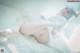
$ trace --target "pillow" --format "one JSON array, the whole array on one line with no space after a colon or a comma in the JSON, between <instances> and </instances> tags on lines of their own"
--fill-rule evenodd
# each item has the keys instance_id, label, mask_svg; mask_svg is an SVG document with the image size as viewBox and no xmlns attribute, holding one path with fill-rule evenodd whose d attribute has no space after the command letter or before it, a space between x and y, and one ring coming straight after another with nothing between
<instances>
[{"instance_id":1,"label":"pillow","mask_svg":"<svg viewBox=\"0 0 80 53\"><path fill-rule=\"evenodd\" d=\"M72 33L73 33L74 29L76 26L76 25L80 24L80 18L78 17L74 17L74 16L66 23L61 32L68 38L70 38Z\"/></svg>"}]
</instances>

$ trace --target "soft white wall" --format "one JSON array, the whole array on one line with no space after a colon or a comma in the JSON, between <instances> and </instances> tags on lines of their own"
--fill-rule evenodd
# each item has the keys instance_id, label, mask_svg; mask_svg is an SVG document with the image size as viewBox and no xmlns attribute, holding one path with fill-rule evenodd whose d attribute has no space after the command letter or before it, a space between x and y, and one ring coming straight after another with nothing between
<instances>
[{"instance_id":1,"label":"soft white wall","mask_svg":"<svg viewBox=\"0 0 80 53\"><path fill-rule=\"evenodd\" d=\"M3 29L10 28L16 25L19 18L22 18L22 14L21 16L20 13L14 9L1 4L0 5L0 29Z\"/></svg>"},{"instance_id":2,"label":"soft white wall","mask_svg":"<svg viewBox=\"0 0 80 53\"><path fill-rule=\"evenodd\" d=\"M33 0L35 1L31 0L2 0L1 3L8 6L16 9L22 13L22 15L23 15L29 20L31 20L36 21L34 20L39 21L41 20L40 15L44 15L46 17L53 16L51 15L56 15L64 6L66 2L65 0Z\"/></svg>"},{"instance_id":3,"label":"soft white wall","mask_svg":"<svg viewBox=\"0 0 80 53\"><path fill-rule=\"evenodd\" d=\"M14 25L16 21L16 19L20 17L21 18L25 18L29 21L41 21L41 19L40 15L43 15L47 17L54 15L56 15L63 7L65 3L64 0L59 0L61 1L55 0L33 0L35 1L31 0L0 0L0 6L1 4L0 9L1 7L0 12L0 29L2 29L14 26Z\"/></svg>"}]
</instances>

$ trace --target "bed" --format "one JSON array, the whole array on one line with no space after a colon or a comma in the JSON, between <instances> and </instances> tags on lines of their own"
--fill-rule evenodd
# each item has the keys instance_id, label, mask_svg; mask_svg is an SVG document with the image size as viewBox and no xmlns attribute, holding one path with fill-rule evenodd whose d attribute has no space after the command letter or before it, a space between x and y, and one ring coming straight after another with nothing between
<instances>
[{"instance_id":1,"label":"bed","mask_svg":"<svg viewBox=\"0 0 80 53\"><path fill-rule=\"evenodd\" d=\"M68 46L66 45L66 43L62 35L59 34L54 34L54 35L53 34L51 40L49 39L49 40L47 40L48 39L49 35L52 35L48 33L49 32L49 30L47 30L47 28L44 26L43 25L38 25L38 27L36 27L37 29L33 28L33 31L32 30L30 32L26 30L23 30L24 29L24 27L22 26L23 28L20 29L21 31L20 32L23 32L18 34L16 34L17 36L14 36L14 37L11 36L9 42L13 43L16 47L19 52L19 53L71 53L70 49L68 48ZM40 32L40 35L46 35L47 34L47 38L45 38L46 36L40 36L40 37L44 37L45 39L41 39L41 43L40 40L36 39L36 37L33 36L33 35L39 35L38 33L35 33L37 31L37 32L39 31ZM29 28L25 27L25 29L29 29L30 30ZM38 30L38 28L42 30ZM42 40L44 40L43 43ZM46 34L43 33L46 33ZM40 28L40 27L42 27ZM35 32L33 33L33 32ZM34 34L32 35L32 34ZM26 25L26 24L25 24ZM32 25L31 26L32 26ZM13 35L13 34L12 34ZM39 37L38 37L39 38Z\"/></svg>"}]
</instances>

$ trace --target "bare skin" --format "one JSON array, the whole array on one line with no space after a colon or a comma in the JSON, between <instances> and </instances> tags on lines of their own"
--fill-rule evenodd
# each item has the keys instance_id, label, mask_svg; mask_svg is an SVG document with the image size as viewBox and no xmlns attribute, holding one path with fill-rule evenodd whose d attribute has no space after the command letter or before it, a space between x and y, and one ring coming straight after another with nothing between
<instances>
[{"instance_id":1,"label":"bare skin","mask_svg":"<svg viewBox=\"0 0 80 53\"><path fill-rule=\"evenodd\" d=\"M69 12L67 8L65 8L60 12L62 12L61 15L67 15ZM74 15L76 17L80 16L80 13L76 13L76 11Z\"/></svg>"},{"instance_id":2,"label":"bare skin","mask_svg":"<svg viewBox=\"0 0 80 53\"><path fill-rule=\"evenodd\" d=\"M38 42L42 43L46 43L49 39L49 33L46 25L38 23L33 22L35 23L31 22L33 23L27 23L29 24L25 23L23 24L22 25L19 31L23 34L28 35L33 35Z\"/></svg>"}]
</instances>

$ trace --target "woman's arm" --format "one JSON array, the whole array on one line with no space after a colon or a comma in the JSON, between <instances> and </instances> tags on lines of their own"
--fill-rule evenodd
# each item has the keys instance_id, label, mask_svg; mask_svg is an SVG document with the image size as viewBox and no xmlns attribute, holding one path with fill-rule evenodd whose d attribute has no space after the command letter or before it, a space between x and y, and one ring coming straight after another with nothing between
<instances>
[{"instance_id":1,"label":"woman's arm","mask_svg":"<svg viewBox=\"0 0 80 53\"><path fill-rule=\"evenodd\" d=\"M1 30L0 32L0 36L6 37L8 34L18 34L19 33L18 30L8 29L4 29L6 30Z\"/></svg>"}]
</instances>

